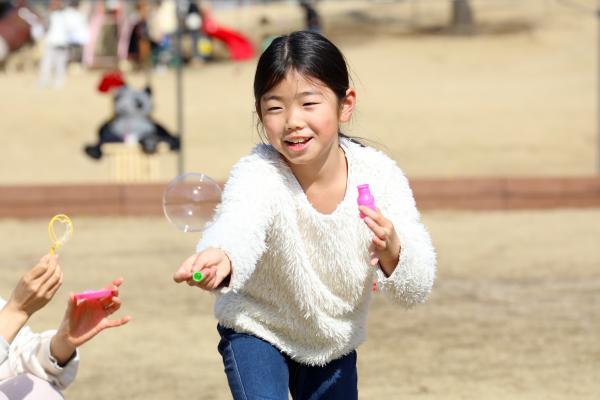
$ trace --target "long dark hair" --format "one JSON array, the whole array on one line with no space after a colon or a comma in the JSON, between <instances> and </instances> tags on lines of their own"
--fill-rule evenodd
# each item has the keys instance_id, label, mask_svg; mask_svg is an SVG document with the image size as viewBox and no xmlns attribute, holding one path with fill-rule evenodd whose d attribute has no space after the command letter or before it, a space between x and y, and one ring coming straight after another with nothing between
<instances>
[{"instance_id":1,"label":"long dark hair","mask_svg":"<svg viewBox=\"0 0 600 400\"><path fill-rule=\"evenodd\" d=\"M294 70L302 75L319 80L333 91L339 100L343 99L349 86L349 76L346 61L340 50L330 41L320 34L308 31L299 31L286 35L280 36L274 39L270 45L262 54L258 62L254 82L254 95L256 103L260 102L261 97L280 82L290 70Z\"/></svg>"},{"instance_id":2,"label":"long dark hair","mask_svg":"<svg viewBox=\"0 0 600 400\"><path fill-rule=\"evenodd\" d=\"M321 34L309 31L298 31L275 38L259 58L255 74L254 85L254 94L256 110L260 110L259 104L262 96L283 80L290 70L294 70L304 76L315 79L323 83L333 91L339 101L343 100L350 85L350 80L347 63L341 51L329 40ZM337 134L363 145L359 141L340 132Z\"/></svg>"}]
</instances>

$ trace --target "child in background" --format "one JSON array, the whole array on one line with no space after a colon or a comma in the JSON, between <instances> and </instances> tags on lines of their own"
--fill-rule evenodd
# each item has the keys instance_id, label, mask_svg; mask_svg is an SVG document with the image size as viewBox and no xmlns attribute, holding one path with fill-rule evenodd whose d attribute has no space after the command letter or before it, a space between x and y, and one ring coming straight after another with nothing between
<instances>
[{"instance_id":1,"label":"child in background","mask_svg":"<svg viewBox=\"0 0 600 400\"><path fill-rule=\"evenodd\" d=\"M276 38L259 59L254 82L255 107L268 143L259 145L233 167L214 220L207 227L194 255L186 259L174 275L174 280L214 292L216 296L215 313L221 338L218 349L222 356L230 388L235 399L288 399L288 390L294 399L358 399L356 349L366 338L367 315L374 273L380 291L402 305L411 306L423 302L432 288L435 272L435 255L429 235L422 224L407 180L393 160L375 149L362 145L340 133L340 124L348 122L356 105L356 92L350 85L345 58L336 46L320 34L304 31ZM356 205L357 186L367 182L378 206L376 210ZM199 284L191 278L194 271L201 271L205 277ZM359 211L367 216L362 220Z\"/></svg>"},{"instance_id":2,"label":"child in background","mask_svg":"<svg viewBox=\"0 0 600 400\"><path fill-rule=\"evenodd\" d=\"M34 388L30 395L34 398L46 399L61 398L58 391L64 389L75 379L79 362L79 347L90 340L104 329L121 326L130 320L129 316L110 321L108 317L120 308L122 302L118 297L118 289L122 282L122 278L115 279L107 288L113 289L113 297L99 300L86 300L78 303L73 294L70 296L65 314L57 331L46 331L40 334L34 333L25 325L31 316L45 306L53 297L62 284L63 276L56 255L47 255L20 279L7 302L0 298L0 400L3 393L12 399L18 393L26 392ZM30 374L31 378L19 380L25 374ZM44 387L39 384L45 381L49 382Z\"/></svg>"}]
</instances>

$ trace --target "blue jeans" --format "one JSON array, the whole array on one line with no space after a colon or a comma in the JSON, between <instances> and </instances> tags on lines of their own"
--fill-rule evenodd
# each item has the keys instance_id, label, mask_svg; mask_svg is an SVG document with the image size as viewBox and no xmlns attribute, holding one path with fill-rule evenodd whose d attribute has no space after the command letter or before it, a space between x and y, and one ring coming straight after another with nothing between
<instances>
[{"instance_id":1,"label":"blue jeans","mask_svg":"<svg viewBox=\"0 0 600 400\"><path fill-rule=\"evenodd\" d=\"M357 376L356 362L357 358L356 350L323 366L311 366L298 363L269 343L252 335L244 333L239 333L231 329L218 325L217 328L221 337L218 349L223 359L224 367L234 400L288 400L288 389L294 400L322 400L326 399L337 400L351 400L358 399Z\"/></svg>"}]
</instances>

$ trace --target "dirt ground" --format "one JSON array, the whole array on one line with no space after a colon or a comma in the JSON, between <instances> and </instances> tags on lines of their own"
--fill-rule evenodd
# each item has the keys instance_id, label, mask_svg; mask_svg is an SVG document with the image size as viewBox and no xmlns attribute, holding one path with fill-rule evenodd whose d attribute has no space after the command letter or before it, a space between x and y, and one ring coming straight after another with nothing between
<instances>
[{"instance_id":1,"label":"dirt ground","mask_svg":"<svg viewBox=\"0 0 600 400\"><path fill-rule=\"evenodd\" d=\"M359 97L359 108L346 132L377 141L411 177L436 176L487 176L592 175L595 171L596 18L594 1L562 2L546 0L513 1L489 0L474 1L480 32L470 38L451 35L442 29L447 19L447 2L344 1L322 2L327 34L339 44L350 63ZM429 302L410 311L397 308L380 295L375 297L370 311L368 340L359 348L360 399L596 399L600 397L600 294L599 209L507 212L428 212L423 215L439 255L438 277ZM100 287L117 276L124 276L122 313L134 316L129 325L101 335L83 348L81 367L77 381L65 393L68 399L230 399L216 346L218 340L210 295L174 284L170 277L181 261L193 251L198 235L180 233L163 218L102 218L74 216L75 236L60 255L66 282L51 304L30 321L36 331L55 327L62 316L68 292ZM99 124L110 116L111 99L94 91L101 72L72 71L64 89L41 89L35 85L36 73L30 71L0 74L0 128L4 142L0 166L0 184L103 182L110 179L106 163L92 163L81 152L82 145L93 140ZM189 68L184 73L186 170L203 172L219 180L225 179L231 165L257 142L251 87L255 61L237 64L222 62ZM47 250L46 220L7 220L0 220L0 294L6 297L21 274ZM302 25L296 9L289 5L218 11L217 19L225 25L238 27L254 39ZM155 118L175 130L175 73L154 74ZM165 180L176 174L176 158L166 157L163 173ZM144 85L143 75L129 74L128 79L134 87ZM266 14L272 22L267 28L256 28L258 19Z\"/></svg>"},{"instance_id":2,"label":"dirt ground","mask_svg":"<svg viewBox=\"0 0 600 400\"><path fill-rule=\"evenodd\" d=\"M439 255L438 277L428 303L407 311L376 295L370 310L367 341L359 348L359 383L361 399L597 399L600 395L598 372L600 368L600 281L597 239L600 235L600 211L565 210L540 212L482 213L433 212L423 215ZM134 319L126 326L106 332L83 347L81 367L77 381L66 391L67 398L88 400L108 398L147 399L230 399L217 348L218 337L212 312L212 297L204 292L173 283L170 277L181 261L192 251L198 236L181 233L161 218L76 218L75 236L64 248L61 259L66 281L51 304L30 321L36 331L55 327L62 316L68 292L100 287L118 275L126 278L121 290L124 306L118 315L130 314ZM47 247L46 220L0 221L0 293L9 294L13 284Z\"/></svg>"}]
</instances>

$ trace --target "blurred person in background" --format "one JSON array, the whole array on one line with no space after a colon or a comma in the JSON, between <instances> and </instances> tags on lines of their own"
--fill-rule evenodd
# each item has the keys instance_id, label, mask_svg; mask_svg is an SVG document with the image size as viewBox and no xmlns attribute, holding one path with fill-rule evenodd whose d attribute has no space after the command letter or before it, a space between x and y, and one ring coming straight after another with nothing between
<instances>
[{"instance_id":1,"label":"blurred person in background","mask_svg":"<svg viewBox=\"0 0 600 400\"><path fill-rule=\"evenodd\" d=\"M165 71L168 66L172 63L175 58L175 53L174 42L177 32L177 3L173 0L162 0L153 16L150 27L150 35L154 41L158 44L156 60L156 70L160 72Z\"/></svg>"},{"instance_id":2,"label":"blurred person in background","mask_svg":"<svg viewBox=\"0 0 600 400\"><path fill-rule=\"evenodd\" d=\"M84 16L75 8L79 2L66 2L62 0L51 0L49 4L49 10L48 23L40 66L40 73L39 82L41 86L47 86L51 82L56 87L60 87L64 85L66 71L69 59L69 47L72 45L80 48L87 41L87 25Z\"/></svg>"},{"instance_id":3,"label":"blurred person in background","mask_svg":"<svg viewBox=\"0 0 600 400\"><path fill-rule=\"evenodd\" d=\"M151 5L148 0L140 0L136 2L137 19L133 27L128 47L128 58L133 62L136 69L143 70L147 70L151 69L152 63L152 52L157 48L157 43L153 41L150 34L149 21L152 12Z\"/></svg>"},{"instance_id":4,"label":"blurred person in background","mask_svg":"<svg viewBox=\"0 0 600 400\"><path fill-rule=\"evenodd\" d=\"M82 61L82 57L83 47L89 39L89 29L86 16L79 10L79 0L70 0L67 6L64 10L66 22L68 29L68 44L69 56L68 61L80 64Z\"/></svg>"},{"instance_id":5,"label":"blurred person in background","mask_svg":"<svg viewBox=\"0 0 600 400\"><path fill-rule=\"evenodd\" d=\"M123 282L122 278L116 279L106 287L113 290L113 295L102 299L77 301L71 293L62 322L57 330L51 330L35 334L26 324L30 317L49 303L63 283L63 274L59 265L57 256L47 254L20 279L7 302L0 297L0 400L9 399L42 399L47 400L62 399L60 391L72 383L76 376L79 363L79 347L90 340L105 329L125 325L130 319L129 315L112 321L107 318L120 308L119 287Z\"/></svg>"}]
</instances>

